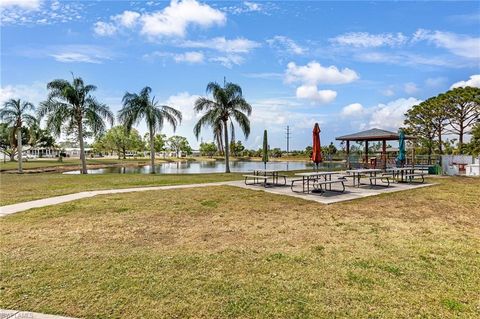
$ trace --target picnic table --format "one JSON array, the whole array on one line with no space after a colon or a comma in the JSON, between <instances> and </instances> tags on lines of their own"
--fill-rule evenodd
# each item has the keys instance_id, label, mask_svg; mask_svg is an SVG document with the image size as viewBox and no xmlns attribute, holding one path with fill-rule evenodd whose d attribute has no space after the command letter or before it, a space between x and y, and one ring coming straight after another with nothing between
<instances>
[{"instance_id":1,"label":"picnic table","mask_svg":"<svg viewBox=\"0 0 480 319\"><path fill-rule=\"evenodd\" d=\"M353 179L353 186L356 187L360 187L362 184L360 180L361 178L366 176L369 177L371 187L373 184L372 180L373 181L377 179L387 179L388 182L388 178L383 176L377 176L377 172L378 173L383 171L380 169L353 169L351 170L346 170L346 173L352 177ZM375 184L376 186L376 181Z\"/></svg>"},{"instance_id":2,"label":"picnic table","mask_svg":"<svg viewBox=\"0 0 480 319\"><path fill-rule=\"evenodd\" d=\"M280 175L281 170L263 169L257 169L253 171L251 175L243 175L245 178L245 184L247 185L262 184L266 187L268 184L268 179L272 179L272 181L271 185L283 186L286 185L286 176L284 175ZM279 178L283 178L283 184L279 183ZM253 183L248 183L247 184L248 180L253 180ZM264 181L262 182L259 181Z\"/></svg>"},{"instance_id":3,"label":"picnic table","mask_svg":"<svg viewBox=\"0 0 480 319\"><path fill-rule=\"evenodd\" d=\"M422 181L421 181L423 184L424 180L424 173L415 173L415 167L397 167L393 168L390 168L385 171L390 172L391 172L393 179L400 183L411 182L413 181L415 177L421 177Z\"/></svg>"},{"instance_id":4,"label":"picnic table","mask_svg":"<svg viewBox=\"0 0 480 319\"><path fill-rule=\"evenodd\" d=\"M343 188L342 193L345 189L344 183L345 179L344 178L332 179L332 175L340 174L338 172L307 172L303 173L298 173L294 175L302 178L300 179L295 179L291 181L291 190L295 192L294 187L295 182L302 182L302 193L309 193L313 191L318 191L321 193L326 190L333 191L331 185L333 184L340 183ZM312 187L309 186L312 184Z\"/></svg>"}]
</instances>

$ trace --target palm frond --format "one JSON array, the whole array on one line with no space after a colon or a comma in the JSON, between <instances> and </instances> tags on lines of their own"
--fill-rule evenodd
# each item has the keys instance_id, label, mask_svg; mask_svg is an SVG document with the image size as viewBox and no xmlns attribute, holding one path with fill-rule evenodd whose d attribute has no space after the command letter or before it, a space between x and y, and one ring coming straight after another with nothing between
<instances>
[{"instance_id":1,"label":"palm frond","mask_svg":"<svg viewBox=\"0 0 480 319\"><path fill-rule=\"evenodd\" d=\"M247 116L243 113L237 110L233 110L232 116L236 121L247 139L250 133L250 122Z\"/></svg>"}]
</instances>

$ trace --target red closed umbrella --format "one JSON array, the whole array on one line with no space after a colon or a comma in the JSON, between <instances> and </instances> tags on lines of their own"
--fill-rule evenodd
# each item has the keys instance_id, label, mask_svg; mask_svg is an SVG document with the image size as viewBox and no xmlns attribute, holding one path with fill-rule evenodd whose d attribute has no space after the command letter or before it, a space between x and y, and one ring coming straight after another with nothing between
<instances>
[{"instance_id":1,"label":"red closed umbrella","mask_svg":"<svg viewBox=\"0 0 480 319\"><path fill-rule=\"evenodd\" d=\"M322 157L320 139L320 133L321 131L318 123L315 123L313 130L313 137L312 154L311 159L316 165L318 171L318 164L322 162Z\"/></svg>"}]
</instances>

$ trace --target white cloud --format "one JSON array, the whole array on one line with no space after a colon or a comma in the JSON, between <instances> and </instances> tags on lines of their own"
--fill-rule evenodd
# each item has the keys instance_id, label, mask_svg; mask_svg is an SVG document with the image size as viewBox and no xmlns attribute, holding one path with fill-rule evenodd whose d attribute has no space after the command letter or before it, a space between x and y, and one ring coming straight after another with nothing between
<instances>
[{"instance_id":1,"label":"white cloud","mask_svg":"<svg viewBox=\"0 0 480 319\"><path fill-rule=\"evenodd\" d=\"M171 96L166 100L165 104L175 108L181 111L184 122L188 122L197 117L193 109L195 101L199 96L197 95L191 95L187 92L182 92Z\"/></svg>"},{"instance_id":2,"label":"white cloud","mask_svg":"<svg viewBox=\"0 0 480 319\"><path fill-rule=\"evenodd\" d=\"M100 36L110 36L116 33L117 32L117 28L114 24L100 21L99 21L94 24L94 29L93 27L95 34L96 34Z\"/></svg>"},{"instance_id":3,"label":"white cloud","mask_svg":"<svg viewBox=\"0 0 480 319\"><path fill-rule=\"evenodd\" d=\"M480 37L473 37L466 35L462 35L449 32L425 30L426 29L420 29L415 32L412 40L413 42L422 41L426 41L434 44L438 47L447 49L452 53L459 56L467 58L476 59L480 59Z\"/></svg>"},{"instance_id":4,"label":"white cloud","mask_svg":"<svg viewBox=\"0 0 480 319\"><path fill-rule=\"evenodd\" d=\"M306 99L314 101L320 104L325 104L334 101L337 95L337 92L332 90L318 90L317 85L300 85L296 90L296 97L302 99Z\"/></svg>"},{"instance_id":5,"label":"white cloud","mask_svg":"<svg viewBox=\"0 0 480 319\"><path fill-rule=\"evenodd\" d=\"M222 65L228 68L232 68L235 65L239 65L243 63L245 59L241 56L236 54L228 54L230 55L216 57L210 58L210 61L217 62L218 62Z\"/></svg>"},{"instance_id":6,"label":"white cloud","mask_svg":"<svg viewBox=\"0 0 480 319\"><path fill-rule=\"evenodd\" d=\"M0 2L0 7L6 8L7 7L16 7L27 10L36 10L40 8L41 2L40 0L3 0L1 1Z\"/></svg>"},{"instance_id":7,"label":"white cloud","mask_svg":"<svg viewBox=\"0 0 480 319\"><path fill-rule=\"evenodd\" d=\"M183 41L177 44L178 46L188 48L202 48L208 50L214 50L222 53L223 54L211 57L207 60L214 62L218 62L222 65L228 68L231 68L235 65L239 65L243 63L245 59L243 55L260 46L259 43L244 38L228 39L221 37L212 38L212 39L192 41Z\"/></svg>"},{"instance_id":8,"label":"white cloud","mask_svg":"<svg viewBox=\"0 0 480 319\"><path fill-rule=\"evenodd\" d=\"M287 37L278 35L265 41L273 48L281 52L287 52L291 54L297 55L301 55L306 53L306 49L300 46L294 41Z\"/></svg>"},{"instance_id":9,"label":"white cloud","mask_svg":"<svg viewBox=\"0 0 480 319\"><path fill-rule=\"evenodd\" d=\"M296 94L297 98L308 99L318 103L328 103L334 101L337 95L337 92L332 90L319 90L316 84L342 84L349 83L358 79L359 77L355 71L347 68L340 70L335 66L324 67L314 60L303 66L298 66L293 62L288 63L286 72L285 73L285 81L288 83L298 82L302 84L296 89Z\"/></svg>"},{"instance_id":10,"label":"white cloud","mask_svg":"<svg viewBox=\"0 0 480 319\"><path fill-rule=\"evenodd\" d=\"M194 64L197 63L202 63L204 60L204 54L201 52L197 52L193 51L191 52L187 52L180 54L178 54L174 56L174 60L177 62L185 62Z\"/></svg>"},{"instance_id":11,"label":"white cloud","mask_svg":"<svg viewBox=\"0 0 480 319\"><path fill-rule=\"evenodd\" d=\"M224 13L205 4L201 4L195 0L184 0L182 1L172 0L169 6L160 11L143 14L140 18L142 24L141 33L151 37L166 36L173 36L184 37L189 26L194 26L209 27L215 25L222 25L226 22L226 17Z\"/></svg>"},{"instance_id":12,"label":"white cloud","mask_svg":"<svg viewBox=\"0 0 480 319\"><path fill-rule=\"evenodd\" d=\"M262 9L262 5L260 4L248 1L244 1L244 5L248 8L249 11L261 11Z\"/></svg>"},{"instance_id":13,"label":"white cloud","mask_svg":"<svg viewBox=\"0 0 480 319\"><path fill-rule=\"evenodd\" d=\"M415 83L411 82L407 82L409 83L405 83L404 87L404 91L408 94L414 94L418 92L419 90Z\"/></svg>"},{"instance_id":14,"label":"white cloud","mask_svg":"<svg viewBox=\"0 0 480 319\"><path fill-rule=\"evenodd\" d=\"M50 25L58 23L66 23L74 21L78 21L84 19L85 5L80 1L66 1L62 2L56 1L24 0L0 0L0 25L28 25L29 27L33 25Z\"/></svg>"},{"instance_id":15,"label":"white cloud","mask_svg":"<svg viewBox=\"0 0 480 319\"><path fill-rule=\"evenodd\" d=\"M203 52L198 51L191 51L182 53L178 53L158 51L156 51L143 55L144 59L151 62L158 58L162 59L165 64L167 59L171 59L177 63L181 63L183 62L193 64L203 63L205 59Z\"/></svg>"},{"instance_id":16,"label":"white cloud","mask_svg":"<svg viewBox=\"0 0 480 319\"><path fill-rule=\"evenodd\" d=\"M451 85L450 89L456 88L459 87L464 87L468 86L472 87L476 87L480 88L480 74L475 74L477 75L472 75L468 80L464 81L460 81L455 83Z\"/></svg>"},{"instance_id":17,"label":"white cloud","mask_svg":"<svg viewBox=\"0 0 480 319\"><path fill-rule=\"evenodd\" d=\"M391 53L371 51L372 52L363 52L355 54L354 58L359 61L373 63L400 64L398 65L415 66L422 65L447 67L456 68L460 68L468 66L473 66L473 64L466 61L460 61L458 57L438 56L431 55L429 56L424 56L407 52L399 52Z\"/></svg>"},{"instance_id":18,"label":"white cloud","mask_svg":"<svg viewBox=\"0 0 480 319\"><path fill-rule=\"evenodd\" d=\"M386 96L391 96L395 95L395 91L393 86L390 86L381 91L382 94Z\"/></svg>"},{"instance_id":19,"label":"white cloud","mask_svg":"<svg viewBox=\"0 0 480 319\"><path fill-rule=\"evenodd\" d=\"M351 32L329 39L330 42L340 45L345 46L361 47L365 48L368 47L374 47L387 46L394 47L403 45L409 40L406 36L401 33L397 33L395 34L391 33L371 34L367 32Z\"/></svg>"},{"instance_id":20,"label":"white cloud","mask_svg":"<svg viewBox=\"0 0 480 319\"><path fill-rule=\"evenodd\" d=\"M0 105L3 105L7 100L12 99L20 99L31 102L37 107L40 102L45 100L47 95L46 84L41 82L35 82L29 85L5 85L0 88Z\"/></svg>"},{"instance_id":21,"label":"white cloud","mask_svg":"<svg viewBox=\"0 0 480 319\"><path fill-rule=\"evenodd\" d=\"M252 41L245 38L227 39L224 37L217 37L211 39L200 41L184 41L178 45L182 47L195 48L200 48L213 49L221 52L232 53L247 53L261 45L258 42Z\"/></svg>"},{"instance_id":22,"label":"white cloud","mask_svg":"<svg viewBox=\"0 0 480 319\"><path fill-rule=\"evenodd\" d=\"M138 20L141 15L137 12L127 10L120 14L113 17L111 19L120 25L127 28L131 28L135 26L137 24Z\"/></svg>"},{"instance_id":23,"label":"white cloud","mask_svg":"<svg viewBox=\"0 0 480 319\"><path fill-rule=\"evenodd\" d=\"M365 110L361 103L353 103L343 107L343 108L341 112L342 115L347 117L352 116L357 116L362 115Z\"/></svg>"},{"instance_id":24,"label":"white cloud","mask_svg":"<svg viewBox=\"0 0 480 319\"><path fill-rule=\"evenodd\" d=\"M422 101L412 97L408 98L409 99L402 98L389 102L386 104L378 104L377 106L367 109L365 113L368 117L364 122L362 129L371 128L375 127L390 130L396 130L402 126L405 118L404 114L413 106L422 102Z\"/></svg>"},{"instance_id":25,"label":"white cloud","mask_svg":"<svg viewBox=\"0 0 480 319\"><path fill-rule=\"evenodd\" d=\"M340 70L335 66L324 67L314 60L303 66L298 66L293 62L287 63L286 80L288 83L295 82L299 82L311 84L317 84L321 83L326 84L343 84L353 82L359 78L358 74L353 70L346 68Z\"/></svg>"},{"instance_id":26,"label":"white cloud","mask_svg":"<svg viewBox=\"0 0 480 319\"><path fill-rule=\"evenodd\" d=\"M108 60L112 58L111 54L108 51L101 47L89 45L68 45L64 46L54 47L45 51L45 55L52 57L56 60L60 62L69 63L73 62L90 63L94 63L98 64L103 62L104 60Z\"/></svg>"},{"instance_id":27,"label":"white cloud","mask_svg":"<svg viewBox=\"0 0 480 319\"><path fill-rule=\"evenodd\" d=\"M222 10L236 15L240 14L253 12L260 13L266 13L270 10L267 10L272 7L271 3L264 3L262 4L250 1L244 1L243 3L230 6L222 8Z\"/></svg>"},{"instance_id":28,"label":"white cloud","mask_svg":"<svg viewBox=\"0 0 480 319\"><path fill-rule=\"evenodd\" d=\"M172 0L168 6L161 10L152 12L143 12L143 13L127 10L120 14L109 17L111 22L106 22L100 21L95 23L94 30L98 35L107 36L113 35L116 32L101 32L105 29L118 31L120 29L133 29L137 26L140 26L140 33L153 40L159 37L184 37L190 27L197 26L206 28L215 25L223 25L226 21L226 15L221 11L199 2L195 0Z\"/></svg>"}]
</instances>

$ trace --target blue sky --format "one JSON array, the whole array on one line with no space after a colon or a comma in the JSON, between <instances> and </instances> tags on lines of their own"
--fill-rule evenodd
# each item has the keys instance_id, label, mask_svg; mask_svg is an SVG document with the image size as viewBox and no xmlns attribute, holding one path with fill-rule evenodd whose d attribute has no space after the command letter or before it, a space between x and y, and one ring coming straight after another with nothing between
<instances>
[{"instance_id":1,"label":"blue sky","mask_svg":"<svg viewBox=\"0 0 480 319\"><path fill-rule=\"evenodd\" d=\"M386 2L262 1L222 2L187 0L181 1L69 1L24 0L1 0L1 83L0 102L12 97L20 97L38 103L46 97L46 82L56 78L70 79L70 72L98 86L97 97L115 112L120 109L122 96L126 91L137 92L148 84L160 101L180 109L185 118L177 133L188 137L192 146L198 146L191 130L198 116L192 110L194 100L205 93L206 84L210 81L223 82L223 78L241 85L246 98L253 106L251 137L243 142L250 148L260 147L263 130L269 130L270 146L285 148L285 128L288 124L292 130L291 149L301 149L310 144L312 125L319 121L322 131L322 143L329 143L336 136L374 127L396 131L403 121L403 115L412 105L455 86L468 85L480 87L480 2ZM202 139L209 141L212 137L207 127ZM173 133L167 126L164 131L168 135ZM141 124L138 129L144 133L145 127Z\"/></svg>"}]
</instances>

